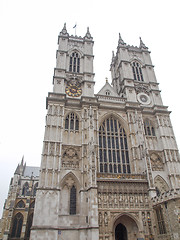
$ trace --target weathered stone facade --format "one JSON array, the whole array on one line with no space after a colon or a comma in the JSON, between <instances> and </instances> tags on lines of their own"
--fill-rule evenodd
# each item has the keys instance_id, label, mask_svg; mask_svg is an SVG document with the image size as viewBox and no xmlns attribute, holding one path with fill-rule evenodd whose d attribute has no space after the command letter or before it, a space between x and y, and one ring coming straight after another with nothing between
<instances>
[{"instance_id":1,"label":"weathered stone facade","mask_svg":"<svg viewBox=\"0 0 180 240\"><path fill-rule=\"evenodd\" d=\"M47 101L47 114L40 173L39 186L37 191L33 222L30 239L34 240L49 239L102 240L120 240L149 239L153 240L164 239L180 239L180 195L179 191L180 183L180 158L167 107L163 105L161 97L150 56L150 52L140 38L140 47L129 46L122 39L120 35L116 54L113 53L111 65L112 85L107 82L98 93L94 95L93 48L93 40L88 28L85 38L69 35L65 24L63 29L60 33L58 39L57 63L55 68L53 82L54 86L53 91L48 94Z\"/></svg>"}]
</instances>

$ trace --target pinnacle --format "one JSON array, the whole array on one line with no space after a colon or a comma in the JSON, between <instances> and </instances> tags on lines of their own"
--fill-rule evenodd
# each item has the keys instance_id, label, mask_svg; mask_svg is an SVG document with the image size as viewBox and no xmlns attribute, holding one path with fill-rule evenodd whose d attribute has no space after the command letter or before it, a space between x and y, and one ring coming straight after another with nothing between
<instances>
[{"instance_id":1,"label":"pinnacle","mask_svg":"<svg viewBox=\"0 0 180 240\"><path fill-rule=\"evenodd\" d=\"M139 47L144 49L148 49L148 47L146 47L146 46L143 42L140 36L140 46Z\"/></svg>"},{"instance_id":2,"label":"pinnacle","mask_svg":"<svg viewBox=\"0 0 180 240\"><path fill-rule=\"evenodd\" d=\"M126 44L123 40L120 33L119 34L118 46L122 45L126 45Z\"/></svg>"}]
</instances>

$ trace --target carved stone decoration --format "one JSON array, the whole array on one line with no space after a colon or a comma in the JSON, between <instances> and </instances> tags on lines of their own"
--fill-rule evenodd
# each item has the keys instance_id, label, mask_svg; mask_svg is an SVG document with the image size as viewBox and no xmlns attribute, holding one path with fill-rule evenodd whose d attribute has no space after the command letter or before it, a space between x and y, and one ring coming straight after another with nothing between
<instances>
[{"instance_id":1,"label":"carved stone decoration","mask_svg":"<svg viewBox=\"0 0 180 240\"><path fill-rule=\"evenodd\" d=\"M141 83L137 83L136 85L135 83L135 89L137 94L142 93L142 92L147 94L148 96L150 91L148 86Z\"/></svg>"},{"instance_id":2,"label":"carved stone decoration","mask_svg":"<svg viewBox=\"0 0 180 240\"><path fill-rule=\"evenodd\" d=\"M108 224L108 215L106 211L104 214L104 223L106 227Z\"/></svg>"},{"instance_id":3,"label":"carved stone decoration","mask_svg":"<svg viewBox=\"0 0 180 240\"><path fill-rule=\"evenodd\" d=\"M99 212L99 223L100 227L102 224L102 214L103 213Z\"/></svg>"},{"instance_id":4,"label":"carved stone decoration","mask_svg":"<svg viewBox=\"0 0 180 240\"><path fill-rule=\"evenodd\" d=\"M62 167L66 169L74 169L79 168L79 157L78 153L80 153L80 147L64 146L63 146L62 163Z\"/></svg>"},{"instance_id":5,"label":"carved stone decoration","mask_svg":"<svg viewBox=\"0 0 180 240\"><path fill-rule=\"evenodd\" d=\"M152 170L155 171L163 171L164 170L163 165L162 159L159 157L160 156L154 153L152 153L150 157L151 161Z\"/></svg>"},{"instance_id":6,"label":"carved stone decoration","mask_svg":"<svg viewBox=\"0 0 180 240\"><path fill-rule=\"evenodd\" d=\"M75 183L73 179L70 177L66 179L68 180L65 181L65 185L69 188L71 188L74 184Z\"/></svg>"},{"instance_id":7,"label":"carved stone decoration","mask_svg":"<svg viewBox=\"0 0 180 240\"><path fill-rule=\"evenodd\" d=\"M158 192L158 194L161 194L167 191L169 191L169 187L165 180L160 176L158 176L160 175L156 176L154 180L154 184Z\"/></svg>"}]
</instances>

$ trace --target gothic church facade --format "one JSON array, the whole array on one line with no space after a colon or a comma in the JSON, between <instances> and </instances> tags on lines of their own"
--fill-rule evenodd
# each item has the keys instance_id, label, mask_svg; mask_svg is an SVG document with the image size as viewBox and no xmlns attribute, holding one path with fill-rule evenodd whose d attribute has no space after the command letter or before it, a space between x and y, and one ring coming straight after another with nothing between
<instances>
[{"instance_id":1,"label":"gothic church facade","mask_svg":"<svg viewBox=\"0 0 180 240\"><path fill-rule=\"evenodd\" d=\"M119 35L118 45L116 54L113 53L111 65L112 85L107 81L98 93L94 95L93 48L93 39L88 28L85 37L69 36L65 24L58 38L57 63L54 71L53 84L53 92L48 93L47 102L47 113L39 180L30 239L35 240L53 239L96 240L120 240L149 239L160 240L180 239L180 158L167 107L163 105L158 85L151 60L149 51L140 38L140 47L128 46ZM17 212L14 212L9 226L8 235L2 235L2 239L26 239L22 231L18 238L11 237L14 228L18 233L18 224L13 225Z\"/></svg>"}]
</instances>

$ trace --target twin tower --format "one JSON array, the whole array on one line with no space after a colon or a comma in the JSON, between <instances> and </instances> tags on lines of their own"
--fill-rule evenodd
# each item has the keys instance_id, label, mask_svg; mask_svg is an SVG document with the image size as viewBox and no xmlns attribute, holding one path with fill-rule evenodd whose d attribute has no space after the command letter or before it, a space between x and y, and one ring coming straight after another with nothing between
<instances>
[{"instance_id":1,"label":"twin tower","mask_svg":"<svg viewBox=\"0 0 180 240\"><path fill-rule=\"evenodd\" d=\"M161 97L150 56L150 52L140 38L140 47L128 46L119 35L119 39L116 54L113 53L111 64L112 85L107 80L98 93L94 94L93 49L93 39L88 28L84 37L69 36L65 24L58 37L57 61L53 79L53 92L48 92L47 103L47 113L42 155L39 184L36 195L34 214L30 240L52 240L59 239L66 240L70 239L79 240L109 240L160 239L167 240L180 238L180 158L167 107L163 105Z\"/></svg>"}]
</instances>

